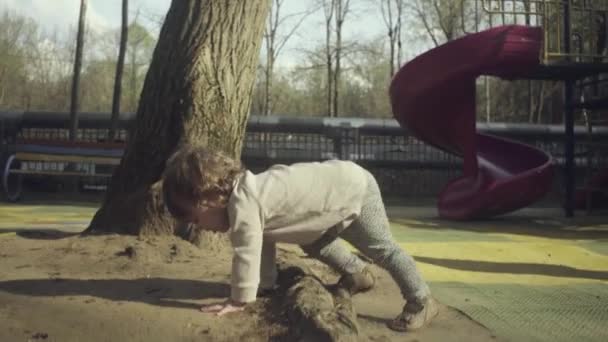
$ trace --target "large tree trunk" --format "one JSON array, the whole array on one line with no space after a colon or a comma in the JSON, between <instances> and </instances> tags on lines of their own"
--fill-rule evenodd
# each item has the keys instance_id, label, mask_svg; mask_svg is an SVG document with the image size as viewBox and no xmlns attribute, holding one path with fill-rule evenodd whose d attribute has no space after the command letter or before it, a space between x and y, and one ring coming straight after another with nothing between
<instances>
[{"instance_id":1,"label":"large tree trunk","mask_svg":"<svg viewBox=\"0 0 608 342\"><path fill-rule=\"evenodd\" d=\"M120 164L115 171L103 204L94 217L87 231L96 231L138 234L171 234L174 230L175 223L165 210L160 195L160 178L166 160L179 145L194 142L203 143L212 149L221 150L235 158L239 157L246 126L264 25L270 1L173 0L160 33L158 42L145 80L138 107L135 124L130 128L128 145Z\"/></svg>"}]
</instances>

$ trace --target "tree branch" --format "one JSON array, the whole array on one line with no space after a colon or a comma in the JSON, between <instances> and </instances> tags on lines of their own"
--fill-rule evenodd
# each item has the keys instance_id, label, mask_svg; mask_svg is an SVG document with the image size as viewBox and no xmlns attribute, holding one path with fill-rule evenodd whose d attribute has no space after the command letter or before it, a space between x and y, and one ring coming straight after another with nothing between
<instances>
[{"instance_id":1,"label":"tree branch","mask_svg":"<svg viewBox=\"0 0 608 342\"><path fill-rule=\"evenodd\" d=\"M428 19L424 9L420 8L421 4L420 4L419 0L416 0L416 5L414 6L406 3L406 7L412 9L419 18L424 26L427 32L435 45L435 46L439 46L440 45L438 41L433 32L433 30L428 21Z\"/></svg>"},{"instance_id":2,"label":"tree branch","mask_svg":"<svg viewBox=\"0 0 608 342\"><path fill-rule=\"evenodd\" d=\"M287 42L293 35L301 25L310 15L318 10L318 8L312 8L308 11L298 12L302 14L298 21L291 29L288 33L281 38L276 49L276 53L275 58L278 57L279 54Z\"/></svg>"}]
</instances>

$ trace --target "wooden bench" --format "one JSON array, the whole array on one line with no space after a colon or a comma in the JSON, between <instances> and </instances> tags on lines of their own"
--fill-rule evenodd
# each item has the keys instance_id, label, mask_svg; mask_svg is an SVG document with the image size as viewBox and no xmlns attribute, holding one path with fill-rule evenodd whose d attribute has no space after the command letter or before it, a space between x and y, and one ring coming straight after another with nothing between
<instances>
[{"instance_id":1,"label":"wooden bench","mask_svg":"<svg viewBox=\"0 0 608 342\"><path fill-rule=\"evenodd\" d=\"M87 177L111 177L111 172L98 172L94 166L100 165L115 166L119 164L124 151L124 143L86 142L75 142L51 140L30 140L18 140L14 147L14 153L9 155L3 169L2 178L2 183L7 200L15 203L21 196L23 175L41 175ZM79 166L86 165L90 166L83 168L73 167L65 168L69 165ZM56 162L55 168L44 167ZM32 167L32 163L43 167Z\"/></svg>"}]
</instances>

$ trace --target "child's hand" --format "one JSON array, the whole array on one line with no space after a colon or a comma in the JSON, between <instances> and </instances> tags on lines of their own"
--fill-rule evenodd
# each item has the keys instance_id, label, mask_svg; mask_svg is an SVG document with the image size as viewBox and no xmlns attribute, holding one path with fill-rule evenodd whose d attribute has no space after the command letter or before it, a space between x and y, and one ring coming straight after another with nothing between
<instances>
[{"instance_id":1,"label":"child's hand","mask_svg":"<svg viewBox=\"0 0 608 342\"><path fill-rule=\"evenodd\" d=\"M227 300L219 304L215 304L203 305L200 310L206 313L214 313L218 316L222 316L234 312L238 312L243 311L245 307L245 303L241 303L235 302L228 298Z\"/></svg>"}]
</instances>

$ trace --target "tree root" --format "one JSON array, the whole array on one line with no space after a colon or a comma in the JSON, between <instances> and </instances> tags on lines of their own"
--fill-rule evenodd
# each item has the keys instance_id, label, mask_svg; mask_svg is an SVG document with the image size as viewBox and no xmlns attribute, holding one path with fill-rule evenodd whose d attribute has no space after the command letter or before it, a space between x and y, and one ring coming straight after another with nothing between
<instances>
[{"instance_id":1,"label":"tree root","mask_svg":"<svg viewBox=\"0 0 608 342\"><path fill-rule=\"evenodd\" d=\"M359 329L357 323L357 315L349 295L344 291L329 289L316 277L295 266L290 266L280 272L279 277L279 283L284 292L283 304L286 310L290 328L290 334L295 341L352 341L357 339Z\"/></svg>"}]
</instances>

